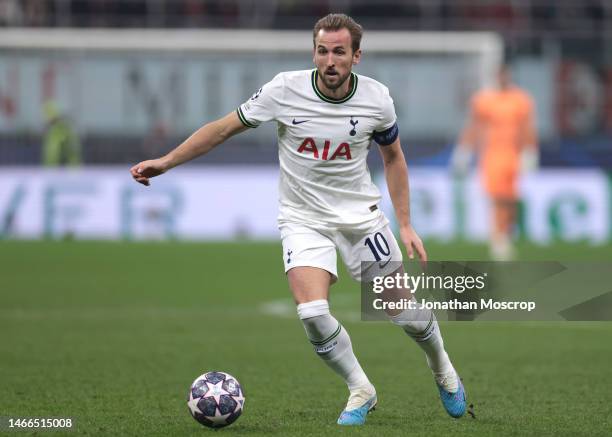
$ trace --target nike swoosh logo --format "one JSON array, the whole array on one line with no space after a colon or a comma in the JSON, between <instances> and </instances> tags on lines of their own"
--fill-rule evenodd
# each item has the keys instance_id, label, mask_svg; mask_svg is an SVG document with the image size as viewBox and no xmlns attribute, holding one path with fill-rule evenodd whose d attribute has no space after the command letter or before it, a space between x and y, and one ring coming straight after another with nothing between
<instances>
[{"instance_id":1,"label":"nike swoosh logo","mask_svg":"<svg viewBox=\"0 0 612 437\"><path fill-rule=\"evenodd\" d=\"M292 124L295 125L296 125L310 121L311 120L304 120L296 121L295 118L292 120Z\"/></svg>"},{"instance_id":2,"label":"nike swoosh logo","mask_svg":"<svg viewBox=\"0 0 612 437\"><path fill-rule=\"evenodd\" d=\"M379 268L381 268L381 269L385 267L391 260L391 258L390 258L383 263L379 262Z\"/></svg>"}]
</instances>

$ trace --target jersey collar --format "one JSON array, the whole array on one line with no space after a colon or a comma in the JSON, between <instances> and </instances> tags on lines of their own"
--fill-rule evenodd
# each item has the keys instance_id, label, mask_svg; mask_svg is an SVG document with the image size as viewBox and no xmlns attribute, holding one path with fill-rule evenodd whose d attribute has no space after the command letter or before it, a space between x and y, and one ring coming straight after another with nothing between
<instances>
[{"instance_id":1,"label":"jersey collar","mask_svg":"<svg viewBox=\"0 0 612 437\"><path fill-rule=\"evenodd\" d=\"M311 75L311 81L313 89L316 95L322 100L329 103L338 104L343 103L349 100L355 93L357 88L358 82L358 76L353 72L351 72L352 83L352 87L349 93L345 97L338 99L331 98L323 94L323 92L319 90L317 83L318 71L314 69Z\"/></svg>"}]
</instances>

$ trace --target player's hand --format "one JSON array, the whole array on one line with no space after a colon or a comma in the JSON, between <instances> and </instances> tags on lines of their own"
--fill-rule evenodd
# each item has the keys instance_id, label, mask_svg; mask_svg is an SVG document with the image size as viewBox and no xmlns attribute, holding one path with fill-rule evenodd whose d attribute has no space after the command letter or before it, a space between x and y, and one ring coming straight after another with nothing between
<instances>
[{"instance_id":1,"label":"player's hand","mask_svg":"<svg viewBox=\"0 0 612 437\"><path fill-rule=\"evenodd\" d=\"M400 237L407 250L407 252L409 259L414 259L414 254L416 252L424 268L427 258L427 254L425 250L424 246L420 238L412 226L408 225L400 228Z\"/></svg>"},{"instance_id":2,"label":"player's hand","mask_svg":"<svg viewBox=\"0 0 612 437\"><path fill-rule=\"evenodd\" d=\"M466 176L469 171L471 164L473 156L473 152L469 147L461 145L457 145L453 151L450 162L452 173L457 177L462 177Z\"/></svg>"},{"instance_id":3,"label":"player's hand","mask_svg":"<svg viewBox=\"0 0 612 437\"><path fill-rule=\"evenodd\" d=\"M133 166L130 170L130 172L134 180L146 186L150 186L150 178L161 175L167 171L167 167L162 159L159 159L143 161Z\"/></svg>"}]
</instances>

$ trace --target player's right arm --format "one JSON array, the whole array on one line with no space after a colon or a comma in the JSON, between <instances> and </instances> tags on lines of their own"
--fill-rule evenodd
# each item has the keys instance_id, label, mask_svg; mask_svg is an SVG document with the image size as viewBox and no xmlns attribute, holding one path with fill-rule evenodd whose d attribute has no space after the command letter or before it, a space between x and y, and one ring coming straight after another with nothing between
<instances>
[{"instance_id":1,"label":"player's right arm","mask_svg":"<svg viewBox=\"0 0 612 437\"><path fill-rule=\"evenodd\" d=\"M480 123L477 110L476 95L470 104L468 116L464 127L459 137L457 145L453 151L451 158L451 167L454 173L458 175L464 175L469 169L473 154L478 143L480 130L479 123Z\"/></svg>"},{"instance_id":2,"label":"player's right arm","mask_svg":"<svg viewBox=\"0 0 612 437\"><path fill-rule=\"evenodd\" d=\"M166 155L157 159L149 160L141 162L133 166L130 170L132 176L134 180L146 186L150 186L150 178L160 175L175 167L207 153L215 147L235 135L248 129L240 120L235 110L234 111L224 117L215 121L206 124L193 133L193 134L177 147Z\"/></svg>"}]
</instances>

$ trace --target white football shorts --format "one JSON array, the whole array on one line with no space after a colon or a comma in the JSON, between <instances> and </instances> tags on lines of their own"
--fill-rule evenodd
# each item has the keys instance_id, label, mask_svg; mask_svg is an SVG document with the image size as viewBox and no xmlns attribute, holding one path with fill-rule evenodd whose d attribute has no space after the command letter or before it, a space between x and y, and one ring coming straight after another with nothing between
<instances>
[{"instance_id":1,"label":"white football shorts","mask_svg":"<svg viewBox=\"0 0 612 437\"><path fill-rule=\"evenodd\" d=\"M370 230L357 232L343 229L329 229L314 228L304 224L292 222L284 222L279 227L281 234L285 272L295 267L304 266L321 268L333 275L333 283L337 278L337 249L352 278L358 281L369 282L376 276L383 276L393 273L397 268L397 262L402 262L402 253L385 217L382 215L374 222Z\"/></svg>"}]
</instances>

